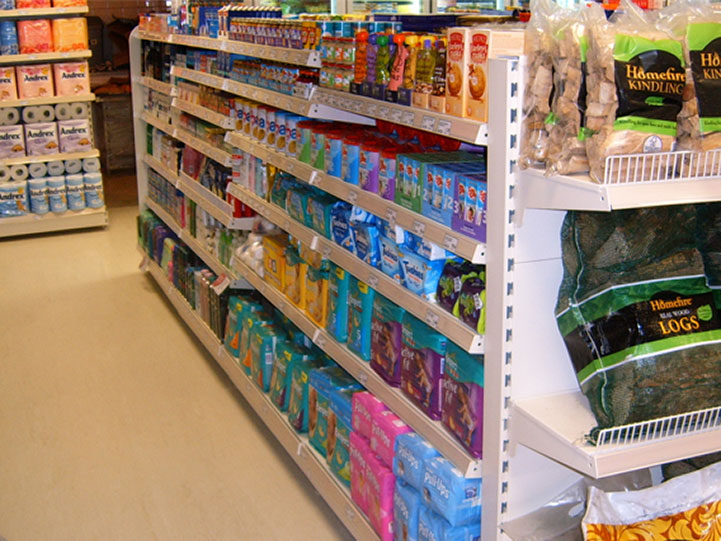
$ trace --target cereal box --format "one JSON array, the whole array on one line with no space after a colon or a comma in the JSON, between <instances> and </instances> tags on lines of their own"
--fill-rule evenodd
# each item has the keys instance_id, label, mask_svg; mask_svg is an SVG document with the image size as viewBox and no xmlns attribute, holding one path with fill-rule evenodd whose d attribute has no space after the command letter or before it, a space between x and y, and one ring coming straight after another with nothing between
<instances>
[{"instance_id":1,"label":"cereal box","mask_svg":"<svg viewBox=\"0 0 721 541\"><path fill-rule=\"evenodd\" d=\"M455 27L449 29L447 35L448 39L447 52L446 81L446 113L459 117L464 117L468 116L467 102L468 98L468 86L467 82L468 72L466 68L470 61L469 37L471 32L471 28Z\"/></svg>"}]
</instances>

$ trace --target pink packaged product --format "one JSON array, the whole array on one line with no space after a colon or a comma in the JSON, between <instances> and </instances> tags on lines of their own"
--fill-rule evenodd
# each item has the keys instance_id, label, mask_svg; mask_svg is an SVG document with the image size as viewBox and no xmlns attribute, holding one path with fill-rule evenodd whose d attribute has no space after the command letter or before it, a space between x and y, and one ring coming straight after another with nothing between
<instances>
[{"instance_id":1,"label":"pink packaged product","mask_svg":"<svg viewBox=\"0 0 721 541\"><path fill-rule=\"evenodd\" d=\"M371 436L372 414L379 413L387 409L384 403L378 399L370 392L365 391L354 394L352 400L352 427L354 431L357 431L367 439L370 440Z\"/></svg>"},{"instance_id":2,"label":"pink packaged product","mask_svg":"<svg viewBox=\"0 0 721 541\"><path fill-rule=\"evenodd\" d=\"M61 96L90 94L89 71L88 62L70 62L68 63L59 63L53 64L54 79L55 85L56 95Z\"/></svg>"},{"instance_id":3,"label":"pink packaged product","mask_svg":"<svg viewBox=\"0 0 721 541\"><path fill-rule=\"evenodd\" d=\"M17 22L17 30L20 54L28 54L54 52L54 48L52 36L52 25L49 19L34 19L32 20L23 20Z\"/></svg>"},{"instance_id":4,"label":"pink packaged product","mask_svg":"<svg viewBox=\"0 0 721 541\"><path fill-rule=\"evenodd\" d=\"M383 411L372 416L372 423L370 444L371 448L380 459L390 468L393 464L393 460L395 453L395 445L397 436L414 431L407 424L391 411Z\"/></svg>"},{"instance_id":5,"label":"pink packaged product","mask_svg":"<svg viewBox=\"0 0 721 541\"><path fill-rule=\"evenodd\" d=\"M350 490L352 499L367 517L369 513L368 495L367 484L367 460L372 454L368 441L356 431L352 431L350 435L350 469L351 481Z\"/></svg>"},{"instance_id":6,"label":"pink packaged product","mask_svg":"<svg viewBox=\"0 0 721 541\"><path fill-rule=\"evenodd\" d=\"M391 470L385 466L382 461L371 453L367 462L367 483L369 510L368 517L375 531L383 541L393 541L393 497L395 485L395 477Z\"/></svg>"},{"instance_id":7,"label":"pink packaged product","mask_svg":"<svg viewBox=\"0 0 721 541\"><path fill-rule=\"evenodd\" d=\"M42 97L49 97L54 95L52 70L49 64L40 64L38 65L16 66L17 84L19 98L24 99Z\"/></svg>"},{"instance_id":8,"label":"pink packaged product","mask_svg":"<svg viewBox=\"0 0 721 541\"><path fill-rule=\"evenodd\" d=\"M18 98L17 91L15 69L12 67L0 67L0 101L5 100L14 100Z\"/></svg>"}]
</instances>

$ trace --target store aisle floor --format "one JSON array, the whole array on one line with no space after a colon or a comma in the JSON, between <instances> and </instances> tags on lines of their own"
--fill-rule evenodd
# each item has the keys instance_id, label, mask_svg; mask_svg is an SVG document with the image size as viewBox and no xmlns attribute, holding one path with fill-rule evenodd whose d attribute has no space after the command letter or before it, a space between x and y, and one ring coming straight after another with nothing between
<instances>
[{"instance_id":1,"label":"store aisle floor","mask_svg":"<svg viewBox=\"0 0 721 541\"><path fill-rule=\"evenodd\" d=\"M111 208L109 229L0 240L0 275L5 280L0 295L0 335L4 350L0 358L0 537L9 540L101 540L351 539L345 529L199 343L192 336L150 278L139 271L135 229L136 207Z\"/></svg>"}]
</instances>

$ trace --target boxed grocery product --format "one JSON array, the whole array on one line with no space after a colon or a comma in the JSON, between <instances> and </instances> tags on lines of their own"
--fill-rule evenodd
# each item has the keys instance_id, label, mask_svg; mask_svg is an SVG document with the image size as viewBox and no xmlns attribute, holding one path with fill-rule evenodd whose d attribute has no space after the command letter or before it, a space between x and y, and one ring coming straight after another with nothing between
<instances>
[{"instance_id":1,"label":"boxed grocery product","mask_svg":"<svg viewBox=\"0 0 721 541\"><path fill-rule=\"evenodd\" d=\"M456 178L461 174L486 173L485 158L480 158L474 161L467 162L431 164L427 167L426 180L426 188L430 191L425 194L422 204L422 214L436 221L451 228L454 209L454 188L456 184Z\"/></svg>"},{"instance_id":2,"label":"boxed grocery product","mask_svg":"<svg viewBox=\"0 0 721 541\"><path fill-rule=\"evenodd\" d=\"M17 89L15 71L14 67L0 67L0 100L14 100L18 98Z\"/></svg>"},{"instance_id":3,"label":"boxed grocery product","mask_svg":"<svg viewBox=\"0 0 721 541\"><path fill-rule=\"evenodd\" d=\"M34 156L52 154L58 153L58 141L57 124L53 122L46 123L24 124L27 153L28 156Z\"/></svg>"},{"instance_id":4,"label":"boxed grocery product","mask_svg":"<svg viewBox=\"0 0 721 541\"><path fill-rule=\"evenodd\" d=\"M351 275L349 287L349 310L348 333L348 348L357 354L365 361L370 360L371 323L375 290L365 283L358 280Z\"/></svg>"},{"instance_id":5,"label":"boxed grocery product","mask_svg":"<svg viewBox=\"0 0 721 541\"><path fill-rule=\"evenodd\" d=\"M292 380L292 375L295 364L299 362L307 361L309 357L308 351L295 344L283 341L276 348L276 353L271 376L269 396L272 402L282 411L288 410L288 401Z\"/></svg>"},{"instance_id":6,"label":"boxed grocery product","mask_svg":"<svg viewBox=\"0 0 721 541\"><path fill-rule=\"evenodd\" d=\"M89 69L87 62L70 62L68 63L57 63L53 64L54 76L56 95L60 96L75 95L84 95L90 93Z\"/></svg>"},{"instance_id":7,"label":"boxed grocery product","mask_svg":"<svg viewBox=\"0 0 721 541\"><path fill-rule=\"evenodd\" d=\"M87 0L53 0L53 7L78 7L87 5Z\"/></svg>"},{"instance_id":8,"label":"boxed grocery product","mask_svg":"<svg viewBox=\"0 0 721 541\"><path fill-rule=\"evenodd\" d=\"M346 270L329 261L328 300L328 313L326 329L338 341L342 343L346 342L348 335L348 292L350 276Z\"/></svg>"},{"instance_id":9,"label":"boxed grocery product","mask_svg":"<svg viewBox=\"0 0 721 541\"><path fill-rule=\"evenodd\" d=\"M53 36L51 24L50 20L44 19L34 19L30 20L17 21L17 28L20 54L24 54L45 53L54 51Z\"/></svg>"},{"instance_id":10,"label":"boxed grocery product","mask_svg":"<svg viewBox=\"0 0 721 541\"><path fill-rule=\"evenodd\" d=\"M443 517L425 506L421 506L418 517L418 541L455 540L480 540L481 528L480 520L476 522L465 525L457 526L453 526Z\"/></svg>"},{"instance_id":11,"label":"boxed grocery product","mask_svg":"<svg viewBox=\"0 0 721 541\"><path fill-rule=\"evenodd\" d=\"M319 326L325 327L327 320L328 294L328 269L326 265L316 266L309 264L307 268L306 281L306 305L305 310L309 317Z\"/></svg>"},{"instance_id":12,"label":"boxed grocery product","mask_svg":"<svg viewBox=\"0 0 721 541\"><path fill-rule=\"evenodd\" d=\"M49 64L37 64L39 65L16 66L18 94L19 98L23 99L54 96L53 81L53 75Z\"/></svg>"},{"instance_id":13,"label":"boxed grocery product","mask_svg":"<svg viewBox=\"0 0 721 541\"><path fill-rule=\"evenodd\" d=\"M448 28L447 35L448 43L447 52L446 95L446 113L459 117L467 117L468 86L467 81L468 73L466 67L470 62L470 42L471 28L463 27Z\"/></svg>"},{"instance_id":14,"label":"boxed grocery product","mask_svg":"<svg viewBox=\"0 0 721 541\"><path fill-rule=\"evenodd\" d=\"M27 9L48 8L52 6L50 0L15 0L15 9Z\"/></svg>"},{"instance_id":15,"label":"boxed grocery product","mask_svg":"<svg viewBox=\"0 0 721 541\"><path fill-rule=\"evenodd\" d=\"M304 260L300 256L296 247L289 243L285 251L285 260L283 268L284 277L283 282L283 291L287 298L295 305L304 310L306 303L306 280L307 266Z\"/></svg>"},{"instance_id":16,"label":"boxed grocery product","mask_svg":"<svg viewBox=\"0 0 721 541\"><path fill-rule=\"evenodd\" d=\"M312 370L322 366L322 361L314 359L295 362L292 368L290 389L286 391L288 395L288 419L290 423L296 431L303 433L308 431L308 397L309 375Z\"/></svg>"},{"instance_id":17,"label":"boxed grocery product","mask_svg":"<svg viewBox=\"0 0 721 541\"><path fill-rule=\"evenodd\" d=\"M486 205L487 183L485 174L463 174L455 177L454 213L452 219L452 229L482 242L486 242Z\"/></svg>"},{"instance_id":18,"label":"boxed grocery product","mask_svg":"<svg viewBox=\"0 0 721 541\"><path fill-rule=\"evenodd\" d=\"M22 156L26 155L25 147L24 130L22 125L15 125L13 126L0 126L0 158L4 159Z\"/></svg>"},{"instance_id":19,"label":"boxed grocery product","mask_svg":"<svg viewBox=\"0 0 721 541\"><path fill-rule=\"evenodd\" d=\"M284 287L284 277L285 251L288 243L286 235L267 236L263 238L264 256L264 279L282 292Z\"/></svg>"},{"instance_id":20,"label":"boxed grocery product","mask_svg":"<svg viewBox=\"0 0 721 541\"><path fill-rule=\"evenodd\" d=\"M395 477L389 468L377 457L372 453L367 459L367 473L366 477L368 494L369 519L375 531L383 541L389 541L393 539L392 523L393 519L393 497L395 485Z\"/></svg>"},{"instance_id":21,"label":"boxed grocery product","mask_svg":"<svg viewBox=\"0 0 721 541\"><path fill-rule=\"evenodd\" d=\"M259 388L265 392L269 391L272 372L272 368L275 356L275 350L279 341L283 340L283 334L281 330L271 325L256 325L251 332L250 341L251 375L252 379Z\"/></svg>"}]
</instances>

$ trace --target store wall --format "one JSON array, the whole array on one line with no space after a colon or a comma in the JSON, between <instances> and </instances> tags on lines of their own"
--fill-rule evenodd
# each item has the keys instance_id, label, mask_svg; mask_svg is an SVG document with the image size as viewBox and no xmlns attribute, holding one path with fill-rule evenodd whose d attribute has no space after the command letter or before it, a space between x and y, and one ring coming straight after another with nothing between
<instances>
[{"instance_id":1,"label":"store wall","mask_svg":"<svg viewBox=\"0 0 721 541\"><path fill-rule=\"evenodd\" d=\"M139 13L150 12L162 12L167 11L169 2L165 0L88 0L89 10L89 15L100 17L106 24L112 22L114 18L137 19Z\"/></svg>"}]
</instances>

